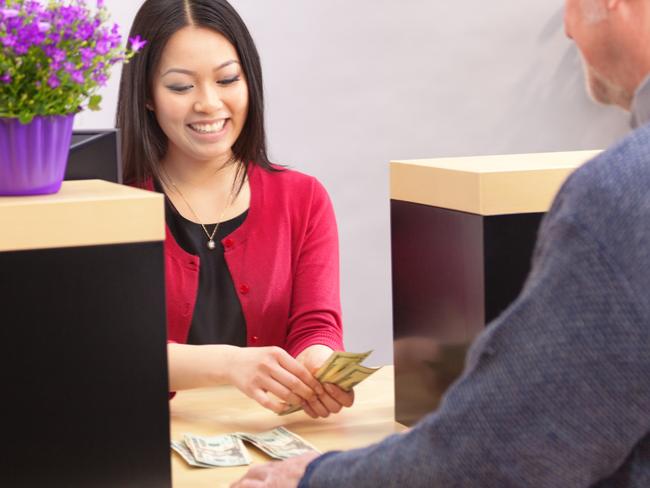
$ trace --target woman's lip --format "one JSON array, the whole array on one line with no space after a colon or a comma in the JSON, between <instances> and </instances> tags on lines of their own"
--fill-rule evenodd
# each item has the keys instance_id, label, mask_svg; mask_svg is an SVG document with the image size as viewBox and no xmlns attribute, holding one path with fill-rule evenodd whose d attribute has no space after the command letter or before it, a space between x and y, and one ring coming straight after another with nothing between
<instances>
[{"instance_id":1,"label":"woman's lip","mask_svg":"<svg viewBox=\"0 0 650 488\"><path fill-rule=\"evenodd\" d=\"M230 123L230 119L226 119L223 126L219 131L206 133L197 131L192 128L190 124L187 125L188 128L194 136L201 138L203 140L212 141L217 141L223 137L227 131L229 127ZM198 124L198 122L193 124L194 125Z\"/></svg>"},{"instance_id":2,"label":"woman's lip","mask_svg":"<svg viewBox=\"0 0 650 488\"><path fill-rule=\"evenodd\" d=\"M189 125L210 125L214 124L219 123L224 120L228 121L229 117L221 117L223 118L208 120L204 120L194 121L188 124Z\"/></svg>"}]
</instances>

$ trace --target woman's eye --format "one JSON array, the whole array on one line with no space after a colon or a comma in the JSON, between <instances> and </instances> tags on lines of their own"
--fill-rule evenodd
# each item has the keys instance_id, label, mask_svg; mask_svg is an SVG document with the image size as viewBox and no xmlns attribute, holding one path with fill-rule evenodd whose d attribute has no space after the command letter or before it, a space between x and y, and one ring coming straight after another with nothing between
<instances>
[{"instance_id":1,"label":"woman's eye","mask_svg":"<svg viewBox=\"0 0 650 488\"><path fill-rule=\"evenodd\" d=\"M240 75L236 75L236 76L217 81L218 84L223 85L229 85L234 83L240 80Z\"/></svg>"},{"instance_id":2,"label":"woman's eye","mask_svg":"<svg viewBox=\"0 0 650 488\"><path fill-rule=\"evenodd\" d=\"M191 85L187 85L183 86L179 85L171 85L173 86L168 86L168 89L172 90L172 91L180 93L184 92L188 90L193 87Z\"/></svg>"}]
</instances>

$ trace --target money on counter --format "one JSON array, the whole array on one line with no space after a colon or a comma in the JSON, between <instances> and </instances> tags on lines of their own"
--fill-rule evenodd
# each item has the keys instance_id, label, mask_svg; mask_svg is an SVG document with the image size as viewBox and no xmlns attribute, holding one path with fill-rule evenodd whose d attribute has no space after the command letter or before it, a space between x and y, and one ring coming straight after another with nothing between
<instances>
[{"instance_id":1,"label":"money on counter","mask_svg":"<svg viewBox=\"0 0 650 488\"><path fill-rule=\"evenodd\" d=\"M183 442L171 441L171 448L176 452L191 466L206 468L236 466L247 465L251 463L251 459L242 441L244 440L254 445L272 458L282 460L301 455L307 452L319 452L316 448L297 435L282 427L279 427L269 431L255 434L247 433L237 433L213 437L206 437L189 434L184 434Z\"/></svg>"},{"instance_id":2,"label":"money on counter","mask_svg":"<svg viewBox=\"0 0 650 488\"><path fill-rule=\"evenodd\" d=\"M287 459L304 454L308 452L319 452L316 448L297 435L289 431L283 427L279 427L269 431L257 434L239 433L232 434L243 440L251 443L264 452L273 458L281 460Z\"/></svg>"},{"instance_id":3,"label":"money on counter","mask_svg":"<svg viewBox=\"0 0 650 488\"><path fill-rule=\"evenodd\" d=\"M335 351L330 356L315 374L316 379L322 383L331 383L337 385L342 389L348 391L366 379L381 368L371 368L360 365L373 351L369 351L362 353L356 353ZM287 415L302 410L302 406L292 406L279 414L281 416Z\"/></svg>"},{"instance_id":4,"label":"money on counter","mask_svg":"<svg viewBox=\"0 0 650 488\"><path fill-rule=\"evenodd\" d=\"M191 434L184 434L184 441L185 445L192 455L195 462L201 465L215 466L219 467L247 465L251 463L251 459L241 439L233 435L225 435L213 437L204 437Z\"/></svg>"},{"instance_id":5,"label":"money on counter","mask_svg":"<svg viewBox=\"0 0 650 488\"><path fill-rule=\"evenodd\" d=\"M184 443L177 441L171 440L171 448L176 452L191 466L208 468L215 467L208 464L204 464L196 461L191 451L187 447Z\"/></svg>"}]
</instances>

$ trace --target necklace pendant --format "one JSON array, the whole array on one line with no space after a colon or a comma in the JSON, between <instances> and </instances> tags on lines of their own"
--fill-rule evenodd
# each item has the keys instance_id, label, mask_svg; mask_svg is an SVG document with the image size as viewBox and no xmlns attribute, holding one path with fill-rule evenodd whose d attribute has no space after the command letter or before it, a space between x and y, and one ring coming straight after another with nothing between
<instances>
[{"instance_id":1,"label":"necklace pendant","mask_svg":"<svg viewBox=\"0 0 650 488\"><path fill-rule=\"evenodd\" d=\"M214 240L210 239L207 243L207 245L208 249L213 250L216 248L216 244L215 244Z\"/></svg>"}]
</instances>

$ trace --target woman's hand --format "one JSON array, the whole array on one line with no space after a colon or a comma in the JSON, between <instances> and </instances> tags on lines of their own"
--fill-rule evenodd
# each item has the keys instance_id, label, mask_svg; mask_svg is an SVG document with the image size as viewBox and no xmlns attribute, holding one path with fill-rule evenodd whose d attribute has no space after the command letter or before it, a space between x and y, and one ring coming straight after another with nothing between
<instances>
[{"instance_id":1,"label":"woman's hand","mask_svg":"<svg viewBox=\"0 0 650 488\"><path fill-rule=\"evenodd\" d=\"M232 352L227 365L229 382L263 406L277 413L284 411L288 405L300 405L313 399L318 395L324 395L325 391L323 387L313 376L307 368L278 346L262 347L235 348Z\"/></svg>"},{"instance_id":2,"label":"woman's hand","mask_svg":"<svg viewBox=\"0 0 650 488\"><path fill-rule=\"evenodd\" d=\"M312 418L327 417L332 413L337 413L344 407L351 407L354 401L354 390L346 391L333 384L328 383L323 386L325 391L312 398L302 402L302 406L306 413ZM313 375L334 351L330 348L322 345L312 345L303 350L296 359L303 364Z\"/></svg>"}]
</instances>

